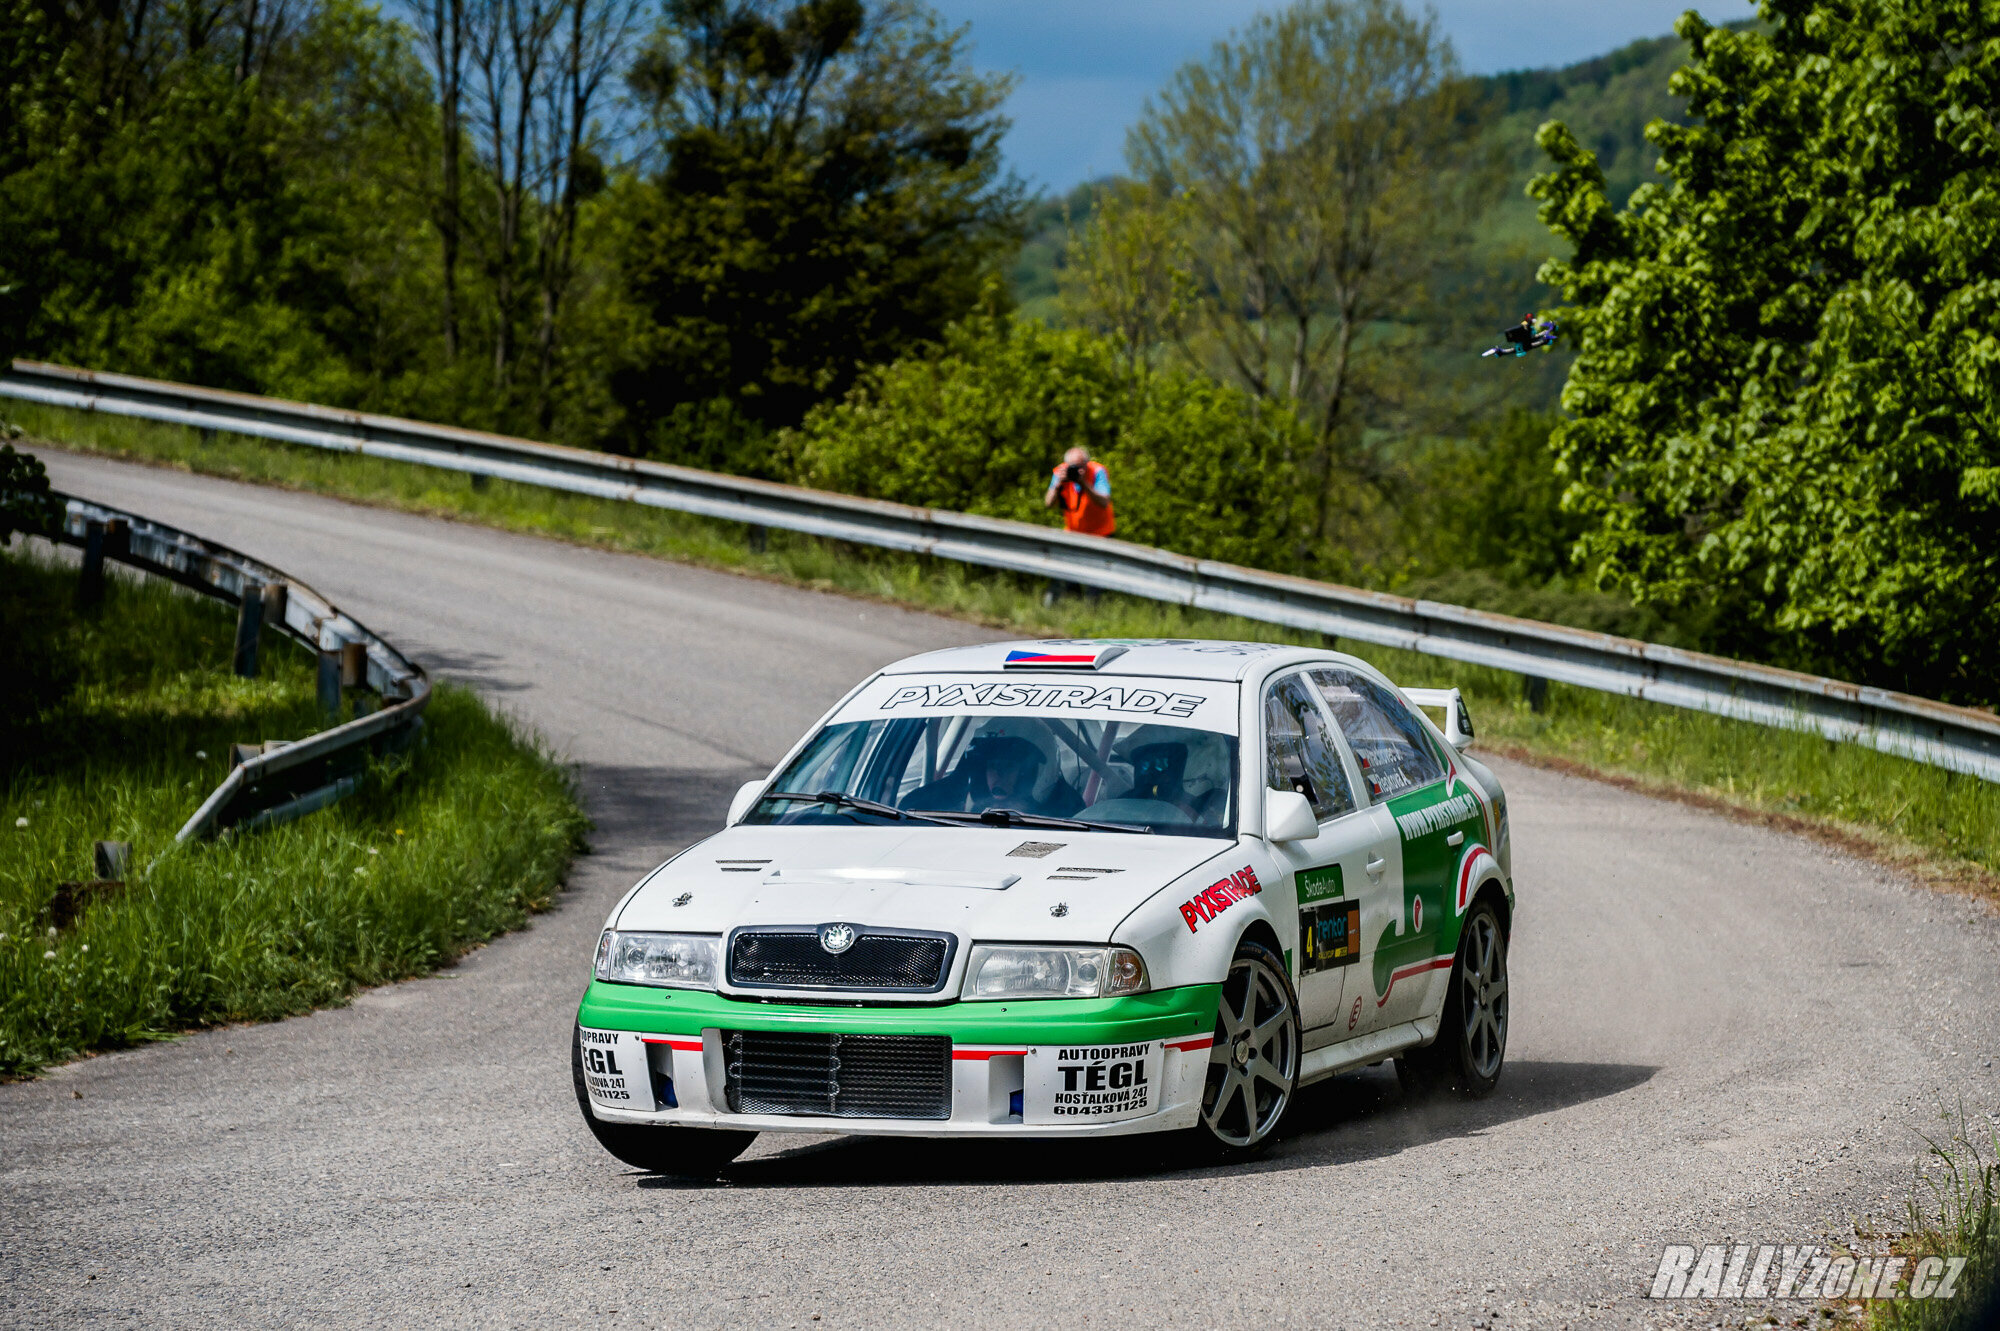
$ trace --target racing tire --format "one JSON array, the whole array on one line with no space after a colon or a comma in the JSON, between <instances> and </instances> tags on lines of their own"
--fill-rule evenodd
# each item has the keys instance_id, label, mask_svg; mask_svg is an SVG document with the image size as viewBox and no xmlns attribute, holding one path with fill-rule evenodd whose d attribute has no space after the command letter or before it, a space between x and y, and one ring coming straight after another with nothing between
<instances>
[{"instance_id":1,"label":"racing tire","mask_svg":"<svg viewBox=\"0 0 2000 1331\"><path fill-rule=\"evenodd\" d=\"M1505 934L1492 904L1481 901L1467 914L1440 1018L1439 1033L1430 1045L1406 1051L1396 1059L1397 1076L1406 1096L1418 1100L1450 1092L1469 1099L1483 1098L1495 1089L1504 1065L1509 1009Z\"/></svg>"},{"instance_id":2,"label":"racing tire","mask_svg":"<svg viewBox=\"0 0 2000 1331\"><path fill-rule=\"evenodd\" d=\"M1239 941L1223 983L1207 1077L1202 1096L1200 1124L1192 1130L1198 1153L1217 1160L1246 1158L1269 1146L1295 1097L1303 1047L1298 1001L1282 957L1264 944L1247 939Z\"/></svg>"},{"instance_id":3,"label":"racing tire","mask_svg":"<svg viewBox=\"0 0 2000 1331\"><path fill-rule=\"evenodd\" d=\"M605 1122L598 1119L592 1109L584 1079L580 1031L573 1031L572 1066L574 1088L585 1122L600 1145L616 1159L645 1172L695 1180L710 1180L754 1142L757 1132L716 1129Z\"/></svg>"}]
</instances>

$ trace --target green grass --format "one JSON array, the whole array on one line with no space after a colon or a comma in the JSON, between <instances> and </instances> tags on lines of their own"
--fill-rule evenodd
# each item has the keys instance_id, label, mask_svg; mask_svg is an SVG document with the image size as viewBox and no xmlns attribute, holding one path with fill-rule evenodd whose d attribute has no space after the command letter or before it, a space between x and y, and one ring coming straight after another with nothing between
<instances>
[{"instance_id":1,"label":"green grass","mask_svg":"<svg viewBox=\"0 0 2000 1331\"><path fill-rule=\"evenodd\" d=\"M1989 1128L1982 1135L1971 1127L1962 1109L1941 1115L1950 1130L1940 1139L1932 1139L1918 1170L1908 1210L1909 1229L1894 1250L1910 1258L1906 1271L1926 1257L1963 1257L1967 1259L1951 1301L1902 1299L1871 1303L1871 1325L1882 1331L1974 1331L1982 1311L2000 1280L2000 1133Z\"/></svg>"},{"instance_id":2,"label":"green grass","mask_svg":"<svg viewBox=\"0 0 2000 1331\"><path fill-rule=\"evenodd\" d=\"M773 532L759 549L743 525L499 482L477 490L463 474L221 434L206 440L190 429L8 402L3 410L31 436L58 446L307 491L884 600L1036 636L1207 637L1319 643L1318 635L1119 596L1041 604L1041 582L944 562ZM1518 676L1348 641L1342 644L1408 686L1458 685L1467 695L1483 745L1525 760L1568 766L1823 834L1937 880L1991 891L2000 880L2000 786L1849 745L1562 685L1551 685L1543 713L1528 708Z\"/></svg>"},{"instance_id":3,"label":"green grass","mask_svg":"<svg viewBox=\"0 0 2000 1331\"><path fill-rule=\"evenodd\" d=\"M353 990L435 969L549 904L585 827L567 774L531 739L460 687L440 686L427 709L426 738L406 755L372 764L359 791L327 810L273 829L178 846L175 831L226 772L230 742L302 737L321 728L309 655L275 638L266 638L262 678L239 680L228 671L234 623L227 607L156 580L114 577L101 611L79 618L69 610L75 571L16 552L0 557L0 627L74 686L47 685L42 710L25 689L0 718L0 1077L18 1077L84 1052L134 1044L210 1023L274 1018L341 1001ZM92 842L129 840L134 852L125 887L52 934L45 912L62 881L93 879Z\"/></svg>"}]
</instances>

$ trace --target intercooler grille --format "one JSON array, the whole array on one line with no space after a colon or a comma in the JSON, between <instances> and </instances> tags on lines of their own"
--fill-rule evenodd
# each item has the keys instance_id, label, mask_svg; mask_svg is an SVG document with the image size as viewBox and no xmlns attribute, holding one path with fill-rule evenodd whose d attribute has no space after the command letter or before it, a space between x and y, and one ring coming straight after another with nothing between
<instances>
[{"instance_id":1,"label":"intercooler grille","mask_svg":"<svg viewBox=\"0 0 2000 1331\"><path fill-rule=\"evenodd\" d=\"M830 953L823 947L814 929L739 930L730 942L729 977L734 985L763 988L826 988L883 991L935 992L943 988L953 948L951 936L908 932L861 932L844 952Z\"/></svg>"},{"instance_id":2,"label":"intercooler grille","mask_svg":"<svg viewBox=\"0 0 2000 1331\"><path fill-rule=\"evenodd\" d=\"M859 1118L947 1119L951 1112L951 1051L949 1038L934 1036L897 1036L737 1031L724 1033L726 1102L731 1112Z\"/></svg>"}]
</instances>

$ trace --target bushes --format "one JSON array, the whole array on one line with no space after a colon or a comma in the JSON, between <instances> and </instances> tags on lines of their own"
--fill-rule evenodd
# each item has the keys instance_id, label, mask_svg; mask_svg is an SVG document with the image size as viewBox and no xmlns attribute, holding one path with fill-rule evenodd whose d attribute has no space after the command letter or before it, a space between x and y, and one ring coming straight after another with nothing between
<instances>
[{"instance_id":1,"label":"bushes","mask_svg":"<svg viewBox=\"0 0 2000 1331\"><path fill-rule=\"evenodd\" d=\"M1047 521L1042 501L1052 469L1069 446L1085 446L1110 469L1121 538L1197 556L1283 571L1301 566L1303 530L1294 465L1311 442L1292 414L1205 379L1128 364L1103 337L1002 318L979 318L954 326L936 351L871 371L842 403L819 407L785 441L792 480L818 488L1000 517Z\"/></svg>"}]
</instances>

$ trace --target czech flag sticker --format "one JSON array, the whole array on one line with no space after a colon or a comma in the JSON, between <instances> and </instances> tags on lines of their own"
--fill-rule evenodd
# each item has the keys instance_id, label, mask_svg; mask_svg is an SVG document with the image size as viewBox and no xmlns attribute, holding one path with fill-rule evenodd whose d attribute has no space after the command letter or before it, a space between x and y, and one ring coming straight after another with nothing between
<instances>
[{"instance_id":1,"label":"czech flag sticker","mask_svg":"<svg viewBox=\"0 0 2000 1331\"><path fill-rule=\"evenodd\" d=\"M1055 669L1075 669L1092 670L1099 669L1128 650L1124 645L1114 645L1096 648L1088 652L1010 650L1002 664L1004 668Z\"/></svg>"}]
</instances>

